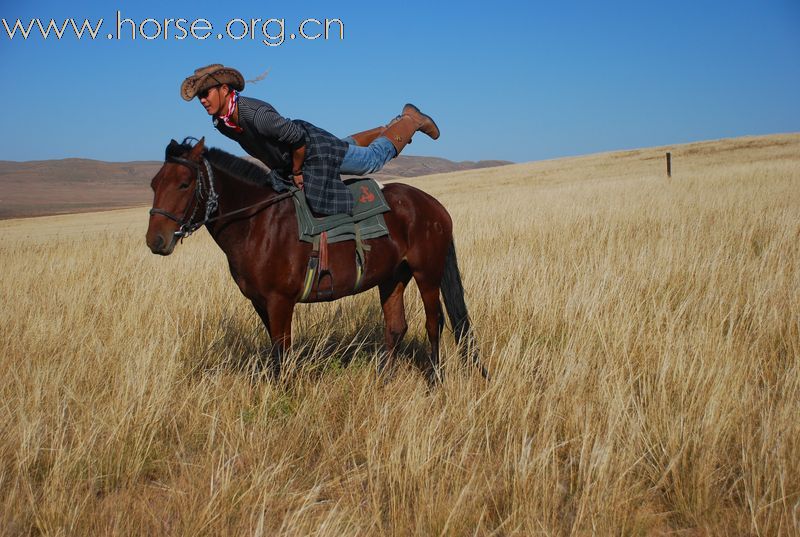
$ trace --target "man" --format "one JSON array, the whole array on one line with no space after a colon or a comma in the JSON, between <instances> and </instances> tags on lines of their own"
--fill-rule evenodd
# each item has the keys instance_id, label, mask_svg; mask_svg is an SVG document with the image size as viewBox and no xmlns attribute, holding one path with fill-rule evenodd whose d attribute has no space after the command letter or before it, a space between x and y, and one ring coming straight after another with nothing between
<instances>
[{"instance_id":1,"label":"man","mask_svg":"<svg viewBox=\"0 0 800 537\"><path fill-rule=\"evenodd\" d=\"M235 69L217 63L198 69L181 84L181 95L187 102L197 97L209 115L213 117L214 126L224 135L238 142L245 151L270 167L273 182L290 179L300 188L304 189L309 206L317 213L325 215L353 212L353 200L348 188L341 181L340 174L363 175L378 171L407 145L415 132L421 131L436 140L439 136L439 130L434 121L411 104L405 106L401 114L384 127L378 127L341 139L305 121L284 119L269 103L240 95L245 85L244 77Z\"/></svg>"}]
</instances>

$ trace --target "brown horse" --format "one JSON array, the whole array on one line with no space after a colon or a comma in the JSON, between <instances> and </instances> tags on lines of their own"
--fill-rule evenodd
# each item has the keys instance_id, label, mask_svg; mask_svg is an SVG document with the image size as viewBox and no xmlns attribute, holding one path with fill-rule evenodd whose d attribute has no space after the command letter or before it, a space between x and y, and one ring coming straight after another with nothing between
<instances>
[{"instance_id":1,"label":"brown horse","mask_svg":"<svg viewBox=\"0 0 800 537\"><path fill-rule=\"evenodd\" d=\"M273 344L272 369L276 377L280 375L281 358L291 342L291 326L293 310L302 293L311 244L299 241L298 227L290 192L278 193L271 187L264 170L249 162L214 148L206 149L202 138L193 146L187 140L180 144L173 140L166 149L165 163L150 183L155 195L146 240L151 252L162 255L170 255L179 240L204 225L227 257L231 274L242 292L251 302L267 329ZM430 383L443 380L439 360L439 339L444 323L439 297L440 288L462 356L477 366L486 379L487 373L480 363L467 311L453 242L451 218L443 206L431 196L409 185L389 184L382 190L391 210L384 215L390 236L365 241L370 247L365 259L363 279L358 292L378 286L385 323L385 351L378 362L380 373L392 369L396 347L407 331L403 298L405 288L413 276L420 291L426 316L426 330L431 346L430 361L424 368ZM336 275L329 301L353 294L357 276L353 240L329 245L329 270Z\"/></svg>"}]
</instances>

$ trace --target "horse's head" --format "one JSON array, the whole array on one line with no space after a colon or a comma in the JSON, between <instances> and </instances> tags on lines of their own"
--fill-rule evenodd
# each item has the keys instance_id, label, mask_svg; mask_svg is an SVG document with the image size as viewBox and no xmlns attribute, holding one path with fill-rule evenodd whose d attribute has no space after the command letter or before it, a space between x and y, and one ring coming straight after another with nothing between
<instances>
[{"instance_id":1,"label":"horse's head","mask_svg":"<svg viewBox=\"0 0 800 537\"><path fill-rule=\"evenodd\" d=\"M150 211L149 224L146 236L146 243L153 253L163 255L171 254L179 238L193 231L192 227L202 220L204 215L202 177L204 138L198 141L193 147L186 143L180 144L174 140L166 147L164 164L151 181L151 187L154 192L153 207Z\"/></svg>"}]
</instances>

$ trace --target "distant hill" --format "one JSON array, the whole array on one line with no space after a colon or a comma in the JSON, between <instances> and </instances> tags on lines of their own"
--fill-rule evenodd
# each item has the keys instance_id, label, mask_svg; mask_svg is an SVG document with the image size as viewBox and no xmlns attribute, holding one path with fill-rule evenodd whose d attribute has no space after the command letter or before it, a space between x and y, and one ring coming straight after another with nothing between
<instances>
[{"instance_id":1,"label":"distant hill","mask_svg":"<svg viewBox=\"0 0 800 537\"><path fill-rule=\"evenodd\" d=\"M80 212L144 205L151 202L153 197L148 184L163 163L155 161L110 162L71 158L69 159L20 162L0 161L0 219L21 217ZM428 157L401 156L391 161L381 172L372 175L377 179L386 180L457 171L506 165L511 162L498 160L453 162L442 158Z\"/></svg>"}]
</instances>

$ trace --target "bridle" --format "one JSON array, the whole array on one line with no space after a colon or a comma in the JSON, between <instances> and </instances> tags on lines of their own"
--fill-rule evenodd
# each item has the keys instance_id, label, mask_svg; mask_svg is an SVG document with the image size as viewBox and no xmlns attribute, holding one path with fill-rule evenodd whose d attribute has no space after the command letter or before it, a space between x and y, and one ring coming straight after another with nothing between
<instances>
[{"instance_id":1,"label":"bridle","mask_svg":"<svg viewBox=\"0 0 800 537\"><path fill-rule=\"evenodd\" d=\"M173 240L182 239L189 236L202 226L226 217L236 215L257 207L262 208L292 196L298 189L290 186L289 191L266 199L246 207L213 217L210 216L218 210L218 201L219 197L214 185L214 176L213 169L206 157L202 157L203 167L199 163L185 158L168 155L166 161L186 166L196 174L195 189L193 197L187 206L181 218L161 208L150 208L149 215L161 215L177 223L179 227L173 234ZM196 216L205 197L205 214L203 219L195 221ZM248 217L256 213L254 210ZM205 178L202 170L205 169Z\"/></svg>"},{"instance_id":2,"label":"bridle","mask_svg":"<svg viewBox=\"0 0 800 537\"><path fill-rule=\"evenodd\" d=\"M176 163L188 167L196 173L196 184L193 197L187 206L182 218L161 208L151 208L149 212L151 216L157 214L164 216L178 224L179 229L173 233L175 238L182 239L190 235L209 221L211 215L218 207L218 195L214 189L213 171L207 159L202 157L207 179L206 187L201 167L199 163L185 158L173 156L167 156L165 161ZM206 189L209 193L206 197L205 218L201 221L194 221L201 205Z\"/></svg>"}]
</instances>

